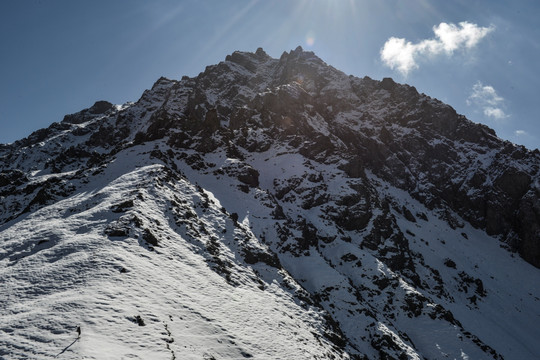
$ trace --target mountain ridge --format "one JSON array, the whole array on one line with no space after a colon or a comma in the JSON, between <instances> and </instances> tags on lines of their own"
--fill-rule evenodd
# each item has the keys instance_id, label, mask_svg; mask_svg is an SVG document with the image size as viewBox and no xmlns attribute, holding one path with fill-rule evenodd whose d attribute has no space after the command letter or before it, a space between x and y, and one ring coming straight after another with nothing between
<instances>
[{"instance_id":1,"label":"mountain ridge","mask_svg":"<svg viewBox=\"0 0 540 360\"><path fill-rule=\"evenodd\" d=\"M223 284L211 287L220 293L230 288L247 288L252 295L267 291L275 278L279 287L267 298L279 299L283 310L307 320L288 324L305 330L306 345L295 352L297 358L437 358L446 355L464 358L520 358L540 353L533 339L539 331L537 324L539 295L534 285L539 270L512 256L515 250L528 262L540 266L539 153L499 140L491 129L460 116L451 107L387 78L380 81L349 76L330 66L315 55L299 47L274 60L260 48L254 53L235 52L195 77L176 80L161 78L135 102L119 106L103 101L12 144L0 147L0 194L3 198L0 231L5 242L0 259L12 269L41 263L41 258L57 252L71 240L54 228L23 238L14 229L29 233L33 218L48 219L67 234L78 234L104 246L124 246L138 253L148 251L140 260L131 259L139 274L148 274L147 264L177 256L180 245L187 254L180 258L221 276ZM254 346L256 340L232 325L236 338L242 340L245 347L207 345L216 352L197 356L232 357L279 357L279 350L269 346L263 328L276 335L271 320L250 328L266 346ZM114 316L114 326L106 326L107 311L98 318L109 334L120 329L136 334L131 325L150 316L155 334L160 323L168 329L179 304L192 308L192 303L169 299L166 313L158 309L140 315ZM63 225L51 209L63 201L78 220L99 218L91 225ZM152 343L150 334L139 350L163 351L197 358L196 354L164 340L161 347ZM26 336L11 325L3 328L9 349ZM78 318L94 331L89 343L100 344L97 328L75 311L66 311L66 319ZM235 324L223 309L210 323ZM107 266L124 270L128 251ZM7 288L7 292L23 301L29 290ZM495 311L519 300L524 304L500 315ZM89 311L99 309L91 295L85 299ZM15 280L22 276L6 267L4 275ZM507 283L519 279L528 286L526 290ZM55 330L68 337L65 330L54 329L48 341L56 344ZM27 316L10 307L10 319ZM93 196L102 192L114 197L115 201ZM106 284L115 276L98 274ZM165 278L164 282L181 286L177 279ZM116 350L123 342L113 334ZM291 352L296 343L284 341ZM80 347L78 355L93 353ZM498 325L488 330L484 325L493 322Z\"/></svg>"},{"instance_id":2,"label":"mountain ridge","mask_svg":"<svg viewBox=\"0 0 540 360\"><path fill-rule=\"evenodd\" d=\"M432 197L441 198L454 210L467 214L465 218L494 235L502 235L514 250L518 250L527 261L540 267L540 245L535 240L540 234L537 204L528 204L538 198L538 185L533 180L538 173L538 163L540 156L538 150L531 151L496 138L495 132L484 125L473 123L455 112L451 107L418 92L407 85L397 85L392 79L386 78L379 83L369 78L357 79L328 66L311 52L305 52L299 47L289 53L284 53L279 60L271 58L260 48L254 53L235 52L218 65L207 67L205 71L194 78L185 77L179 82L163 78L159 79L152 88L152 93L160 93L160 87L167 86L174 88L184 81L195 86L195 93L188 97L186 104L175 102L177 108L185 106L183 115L176 111L166 112L168 98L162 105L163 109L151 118L149 127L139 134L139 138L160 137L172 122L187 119L197 126L210 126L211 130L219 130L218 118L230 117L230 129L235 130L242 115L241 102L251 97L250 106L257 111L296 105L284 103L287 99L286 90L296 91L304 97L296 102L299 106L307 100L306 96L317 97L324 105L325 95L330 94L333 106L343 100L335 95L351 92L362 93L365 98L367 92L386 91L397 97L400 102L393 110L383 103L385 119L378 129L360 128L372 132L371 136L353 139L349 128L336 127L338 139L349 147L357 146L358 158L349 160L348 175L359 173L354 163L366 163L373 169L389 161L389 154L396 156L395 162L405 163L393 169L383 169L387 180L397 178L408 191L414 191L421 181L420 176L427 174L430 178L425 186L440 185L444 191L416 191L418 198L429 203ZM423 156L421 164L412 164L420 168L431 162L428 156L434 156L438 161L453 164L459 153L455 148L463 153L470 149L470 145L478 147L481 153L499 149L489 161L492 167L509 167L504 174L490 174L477 155L466 161L473 161L479 164L466 169L459 184L452 184L447 180L440 184L440 175L419 169L408 178L403 174L414 158L410 154ZM388 128L397 124L405 126L395 130L422 130L421 136L396 142ZM60 125L75 121L80 122L99 113L93 114L94 108L99 104L109 111L112 106L98 101L94 106L75 115L67 115ZM215 72L239 75L236 83L244 81L241 86L212 84L205 77L220 78ZM325 88L324 83L329 81L316 71L321 66L332 77L338 77L336 89ZM213 93L221 86L228 86L226 93L219 95L223 98L233 98L232 104L220 105ZM511 163L511 159L519 160L530 159L534 167L531 171L524 171ZM121 127L123 132L111 128L102 130L118 135L112 141L127 141L121 137L129 131L127 127ZM471 198L458 188L480 188L480 199ZM287 89L279 89L278 93L264 96L264 87L287 85ZM314 110L325 120L336 115L320 106ZM283 121L291 118L278 109L272 109L284 119L277 119L281 126L287 126ZM406 109L407 102L420 103L420 109ZM512 206L501 205L496 199L503 195ZM245 86L247 75L250 85L261 92L256 94ZM44 135L44 129L33 134L38 142ZM429 136L440 143L433 145L424 143ZM255 74L251 69L256 68L257 63L264 69ZM492 199L486 200L486 192L494 192ZM205 90L204 94L198 94L196 89L202 86ZM120 117L114 125L122 126L123 121ZM295 64L301 62L301 67L288 65L291 61ZM146 101L145 93L137 103ZM301 76L294 75L299 69L303 70ZM533 200L520 201L526 195ZM307 68L313 64L317 65L316 70ZM457 142L466 143L460 150ZM531 232L527 225L535 224ZM398 147L405 147L406 151L400 151Z\"/></svg>"}]
</instances>

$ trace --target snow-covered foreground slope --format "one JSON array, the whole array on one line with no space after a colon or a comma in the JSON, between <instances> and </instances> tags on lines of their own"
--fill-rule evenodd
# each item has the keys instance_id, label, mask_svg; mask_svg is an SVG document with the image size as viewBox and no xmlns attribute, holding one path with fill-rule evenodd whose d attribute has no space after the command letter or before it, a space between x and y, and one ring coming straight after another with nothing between
<instances>
[{"instance_id":1,"label":"snow-covered foreground slope","mask_svg":"<svg viewBox=\"0 0 540 360\"><path fill-rule=\"evenodd\" d=\"M540 154L502 141L489 128L470 122L447 106L404 84L347 76L300 48L273 59L259 49L255 54L236 52L219 64L207 67L199 76L178 81L162 78L136 102L117 106L101 101L15 143L0 148L0 358L161 359L540 359L540 250Z\"/></svg>"},{"instance_id":2,"label":"snow-covered foreground slope","mask_svg":"<svg viewBox=\"0 0 540 360\"><path fill-rule=\"evenodd\" d=\"M184 180L179 180L173 187L161 186L152 179L163 170L158 165L144 167L122 175L101 187L87 186L74 196L42 209L17 222L0 233L4 242L1 255L1 292L2 324L0 328L0 352L3 358L64 358L113 359L128 358L151 359L255 358L277 358L287 353L293 358L326 358L333 354L340 358L345 356L324 338L326 326L322 311L305 304L295 295L298 285L284 271L262 264L246 265L238 250L254 241L250 231L234 223L215 203ZM129 237L105 235L107 226L119 219L126 219ZM154 246L148 242L140 228L158 236L158 245ZM133 199L133 205L119 212L114 206ZM212 267L223 266L225 273L215 272ZM106 172L103 177L111 176L116 172ZM179 217L175 224L171 212ZM82 330L77 340L77 327Z\"/></svg>"}]
</instances>

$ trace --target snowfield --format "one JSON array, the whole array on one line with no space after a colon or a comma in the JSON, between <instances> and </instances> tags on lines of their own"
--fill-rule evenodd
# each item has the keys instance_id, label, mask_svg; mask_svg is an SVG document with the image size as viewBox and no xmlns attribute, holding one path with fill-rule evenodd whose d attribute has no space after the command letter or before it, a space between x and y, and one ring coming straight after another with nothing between
<instances>
[{"instance_id":1,"label":"snowfield","mask_svg":"<svg viewBox=\"0 0 540 360\"><path fill-rule=\"evenodd\" d=\"M196 209L202 199L195 187L184 181L168 191L162 192L147 181L161 166L150 165L120 176L101 188L88 187L79 194L42 209L15 223L1 233L4 244L1 255L2 297L2 356L9 358L58 358L118 359L122 358L169 359L173 356L184 359L221 358L275 358L284 352L295 358L320 358L333 354L342 357L322 336L321 311L304 306L282 285L289 282L294 290L294 281L278 270L248 266L222 242L239 232L228 217L212 204L197 216L199 221L185 225L210 229L222 237L217 246L222 256L230 261L236 286L230 286L225 279L208 266L203 238L190 238L184 226L176 227L168 216L171 197L179 198L186 208ZM135 200L136 204L131 211L147 226L161 233L159 246L148 245L139 234L124 238L108 238L104 233L107 224L118 219L118 214L111 212L111 207L133 196L134 189L138 189L145 201ZM76 327L81 328L81 336L77 339Z\"/></svg>"}]
</instances>

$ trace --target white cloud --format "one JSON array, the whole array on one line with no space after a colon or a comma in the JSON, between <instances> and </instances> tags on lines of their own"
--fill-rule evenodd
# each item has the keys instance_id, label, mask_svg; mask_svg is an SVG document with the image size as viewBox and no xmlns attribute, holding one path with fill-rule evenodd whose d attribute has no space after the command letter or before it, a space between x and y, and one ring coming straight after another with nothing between
<instances>
[{"instance_id":1,"label":"white cloud","mask_svg":"<svg viewBox=\"0 0 540 360\"><path fill-rule=\"evenodd\" d=\"M459 24L460 28L454 24L441 23L440 25L433 28L435 34L444 48L444 51L450 54L461 47L470 48L474 47L476 44L490 32L494 30L494 26L486 27L480 27L475 24L473 24L466 22L460 22Z\"/></svg>"},{"instance_id":2,"label":"white cloud","mask_svg":"<svg viewBox=\"0 0 540 360\"><path fill-rule=\"evenodd\" d=\"M460 22L459 25L443 23L432 27L436 38L423 40L418 43L413 43L402 38L392 37L386 41L380 52L380 57L384 64L392 69L396 69L406 76L412 70L418 68L417 60L419 56L435 56L444 53L450 57L455 51L463 49L469 49L473 47L483 38L489 33L494 30L494 26L486 27L479 27L478 25L467 22Z\"/></svg>"},{"instance_id":3,"label":"white cloud","mask_svg":"<svg viewBox=\"0 0 540 360\"><path fill-rule=\"evenodd\" d=\"M483 105L490 105L494 106L504 101L502 97L498 96L495 90L492 86L485 86L479 81L473 85L473 89L472 93L466 102L469 104L475 103Z\"/></svg>"},{"instance_id":4,"label":"white cloud","mask_svg":"<svg viewBox=\"0 0 540 360\"><path fill-rule=\"evenodd\" d=\"M397 68L397 70L406 75L410 70L418 67L414 58L417 51L416 46L410 42L406 42L405 39L392 37L383 45L385 46L381 50L381 58L385 64L392 69Z\"/></svg>"},{"instance_id":5,"label":"white cloud","mask_svg":"<svg viewBox=\"0 0 540 360\"><path fill-rule=\"evenodd\" d=\"M515 132L514 130L514 135L516 136L520 136L527 135L527 133L523 130L516 130Z\"/></svg>"},{"instance_id":6,"label":"white cloud","mask_svg":"<svg viewBox=\"0 0 540 360\"><path fill-rule=\"evenodd\" d=\"M504 98L498 95L496 91L493 87L488 85L483 85L479 80L473 87L472 92L467 101L467 105L474 105L482 108L483 112L485 116L490 117L496 120L500 120L509 117L502 108L504 104Z\"/></svg>"},{"instance_id":7,"label":"white cloud","mask_svg":"<svg viewBox=\"0 0 540 360\"><path fill-rule=\"evenodd\" d=\"M484 115L491 117L498 120L506 118L507 116L502 109L498 108L486 107L483 112L484 112Z\"/></svg>"}]
</instances>

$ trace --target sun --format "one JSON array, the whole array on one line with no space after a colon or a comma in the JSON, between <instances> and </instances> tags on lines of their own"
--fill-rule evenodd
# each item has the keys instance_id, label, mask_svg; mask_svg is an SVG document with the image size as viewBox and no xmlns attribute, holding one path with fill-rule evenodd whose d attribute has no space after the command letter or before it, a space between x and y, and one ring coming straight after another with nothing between
<instances>
[{"instance_id":1,"label":"sun","mask_svg":"<svg viewBox=\"0 0 540 360\"><path fill-rule=\"evenodd\" d=\"M313 46L315 43L315 36L312 34L308 33L308 34L305 41L306 45L309 47Z\"/></svg>"}]
</instances>

